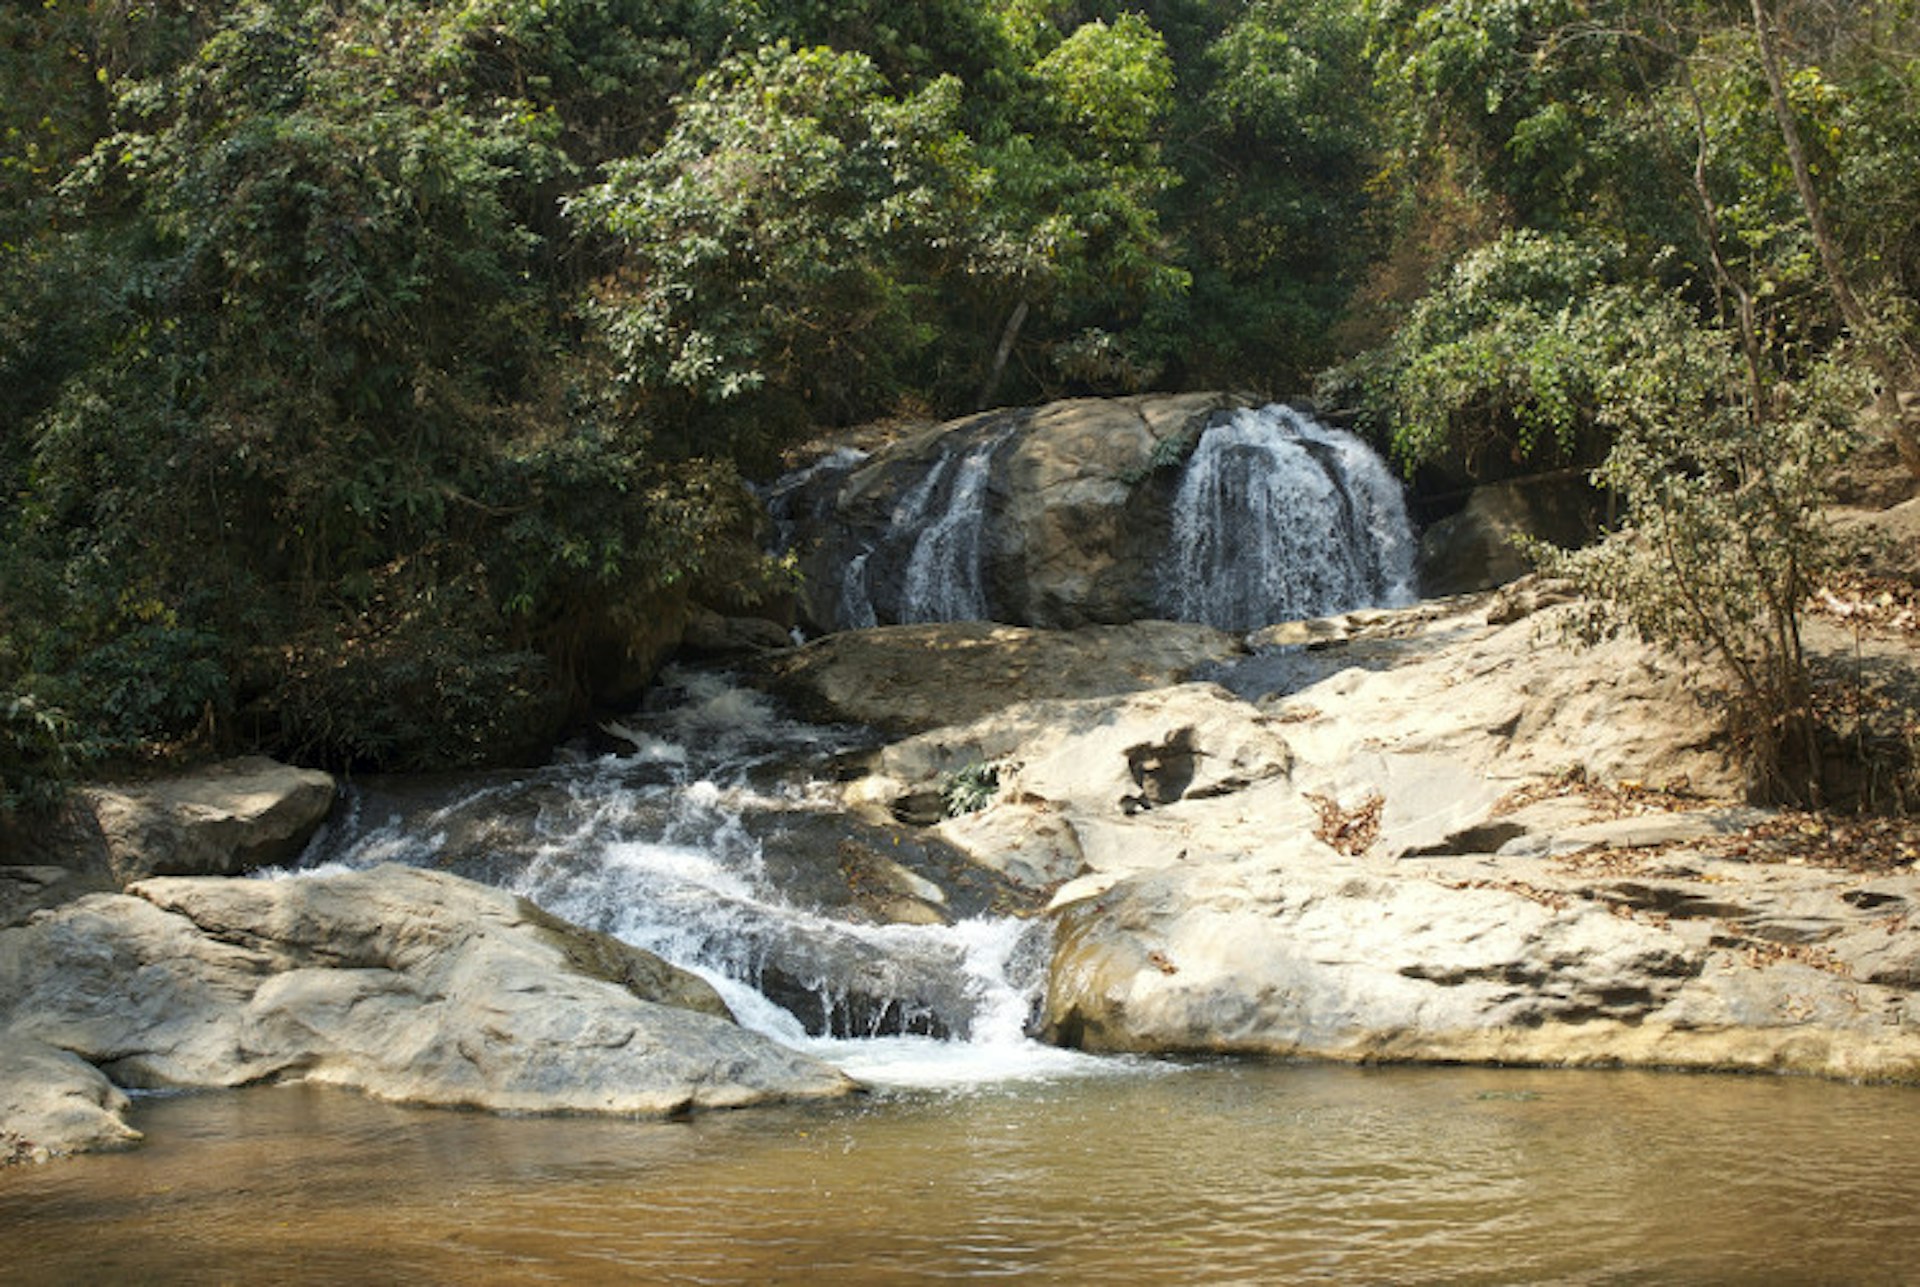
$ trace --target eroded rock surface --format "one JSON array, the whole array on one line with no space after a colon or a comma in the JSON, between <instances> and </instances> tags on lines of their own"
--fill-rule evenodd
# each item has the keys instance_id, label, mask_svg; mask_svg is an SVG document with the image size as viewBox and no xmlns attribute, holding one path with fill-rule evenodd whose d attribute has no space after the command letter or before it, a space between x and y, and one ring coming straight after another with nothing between
<instances>
[{"instance_id":1,"label":"eroded rock surface","mask_svg":"<svg viewBox=\"0 0 1920 1287\"><path fill-rule=\"evenodd\" d=\"M738 1027L706 983L616 940L576 928L507 893L432 871L383 866L362 872L282 881L157 878L69 904L0 934L0 1046L13 1054L0 1070L0 1099L10 1113L0 1129L50 1153L74 1151L118 1138L109 1123L126 1105L74 1065L77 1059L120 1087L223 1087L294 1078L354 1088L388 1100L511 1111L659 1114L846 1093L854 1087L840 1072Z\"/></svg>"},{"instance_id":2,"label":"eroded rock surface","mask_svg":"<svg viewBox=\"0 0 1920 1287\"><path fill-rule=\"evenodd\" d=\"M1383 863L1302 848L1247 863L1176 867L1135 875L1063 910L1046 1011L1047 1030L1057 1039L1092 1049L1238 1052L1364 1060L1463 1060L1585 1065L1620 1064L1793 1072L1920 1081L1920 1012L1915 1011L1916 943L1905 922L1920 896L1920 880L1910 873L1857 879L1782 863L1735 861L1662 845L1633 860L1599 846L1533 862L1479 855Z\"/></svg>"},{"instance_id":3,"label":"eroded rock surface","mask_svg":"<svg viewBox=\"0 0 1920 1287\"><path fill-rule=\"evenodd\" d=\"M1746 783L1713 711L1698 702L1676 664L1629 640L1576 649L1550 596L1490 624L1486 598L1275 628L1254 639L1268 653L1210 683L1063 701L1030 701L895 742L847 792L853 806L907 815L933 782L976 763L996 766L998 791L988 809L938 823L938 832L982 863L1051 893L1059 930L1043 1022L1052 1039L1097 1050L1235 1052L1354 1059L1472 1060L1784 1070L1920 1081L1920 1015L1909 1004L1920 977L1920 935L1907 928L1920 883L1908 870L1860 878L1740 853L1739 838L1772 815L1745 805Z\"/></svg>"},{"instance_id":4,"label":"eroded rock surface","mask_svg":"<svg viewBox=\"0 0 1920 1287\"><path fill-rule=\"evenodd\" d=\"M1129 625L1051 632L977 621L897 626L841 633L768 659L756 673L813 719L870 724L899 734L964 723L1026 700L1075 698L1145 690L1183 682L1195 669L1245 655L1245 646L1232 635L1201 625L1143 620Z\"/></svg>"}]
</instances>

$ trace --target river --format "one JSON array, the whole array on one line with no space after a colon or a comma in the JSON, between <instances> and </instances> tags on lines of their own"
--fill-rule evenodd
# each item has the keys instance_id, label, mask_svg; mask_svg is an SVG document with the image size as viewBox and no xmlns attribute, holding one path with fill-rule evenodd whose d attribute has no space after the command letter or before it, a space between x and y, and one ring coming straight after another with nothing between
<instances>
[{"instance_id":1,"label":"river","mask_svg":"<svg viewBox=\"0 0 1920 1287\"><path fill-rule=\"evenodd\" d=\"M958 1090L883 1092L849 1104L714 1114L682 1122L513 1118L382 1105L348 1093L296 1086L143 1100L132 1119L149 1137L141 1150L0 1173L8 1283L888 1282L988 1278L1041 1282L1194 1283L1325 1281L1419 1283L1909 1282L1920 1257L1920 1097L1913 1091L1797 1080L1651 1073L1142 1063Z\"/></svg>"},{"instance_id":2,"label":"river","mask_svg":"<svg viewBox=\"0 0 1920 1287\"><path fill-rule=\"evenodd\" d=\"M693 674L616 732L621 753L578 753L537 772L361 786L305 860L309 869L398 861L450 868L517 889L561 913L667 955L715 982L744 1023L842 1066L875 1089L851 1102L710 1114L683 1121L507 1117L396 1106L310 1086L141 1097L131 1119L148 1138L139 1150L0 1171L1 1281L28 1283L900 1282L983 1277L1043 1282L1898 1282L1912 1279L1920 1245L1920 1091L1767 1077L1104 1059L1038 1044L1025 1031L1045 970L1044 923L964 909L965 873L930 866L951 888L953 924L861 924L817 877L857 842L906 855L912 836L847 831L831 778L865 734L803 726L717 676ZM763 990L778 975L785 1006Z\"/></svg>"}]
</instances>

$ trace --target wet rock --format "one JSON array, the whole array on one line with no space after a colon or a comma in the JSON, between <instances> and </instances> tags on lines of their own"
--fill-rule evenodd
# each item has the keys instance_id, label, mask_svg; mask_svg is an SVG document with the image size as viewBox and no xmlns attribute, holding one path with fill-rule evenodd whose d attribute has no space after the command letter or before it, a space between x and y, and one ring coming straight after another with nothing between
<instances>
[{"instance_id":1,"label":"wet rock","mask_svg":"<svg viewBox=\"0 0 1920 1287\"><path fill-rule=\"evenodd\" d=\"M1240 402L1229 395L1208 393L1062 401L1039 407L998 410L920 430L880 446L869 455L844 453L789 485L774 501L802 574L801 614L810 630L825 631L905 620L905 586L917 536L936 518L959 479L958 461L973 455L976 468L987 469L979 610L990 619L1052 629L1127 622L1152 615L1168 538L1168 506L1177 469L1210 417ZM894 519L911 511L922 517L902 532Z\"/></svg>"},{"instance_id":2,"label":"wet rock","mask_svg":"<svg viewBox=\"0 0 1920 1287\"><path fill-rule=\"evenodd\" d=\"M845 1093L853 1087L839 1072L737 1027L705 983L631 948L557 920L515 896L441 873L381 866L364 872L282 881L158 878L136 883L123 895L93 895L0 934L0 1048L62 1050L128 1087L217 1087L296 1078L345 1086L397 1101L523 1112L667 1113ZM35 1069L15 1064L14 1079L31 1086ZM31 1138L30 1131L0 1121L0 1128Z\"/></svg>"}]
</instances>

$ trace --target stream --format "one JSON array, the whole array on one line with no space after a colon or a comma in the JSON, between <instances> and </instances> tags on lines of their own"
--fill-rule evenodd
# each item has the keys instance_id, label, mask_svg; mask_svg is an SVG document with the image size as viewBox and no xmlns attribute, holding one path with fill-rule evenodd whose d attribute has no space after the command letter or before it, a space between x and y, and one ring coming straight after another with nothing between
<instances>
[{"instance_id":1,"label":"stream","mask_svg":"<svg viewBox=\"0 0 1920 1287\"><path fill-rule=\"evenodd\" d=\"M1036 902L915 830L849 817L837 790L875 741L865 730L808 726L716 672L670 672L643 710L605 725L534 771L358 782L298 865L268 880L390 862L442 869L512 890L565 917L656 953L712 982L742 1025L841 1067L869 1088L851 1101L700 1115L683 1121L502 1116L411 1108L303 1085L139 1097L130 1120L148 1139L138 1150L0 1171L1 1280L22 1283L890 1282L994 1278L1051 1283L1908 1282L1920 1250L1920 1092L1781 1078L1100 1058L1041 1044L1029 1035L1050 952L1046 919L1008 914ZM1336 555L1277 580L1264 553L1248 577L1226 555L1259 545L1245 533L1186 540L1192 558L1169 579L1183 616L1245 629L1240 603L1402 602L1410 597L1410 548L1396 488L1339 433L1267 408L1212 433L1180 496L1181 515L1249 508L1297 549L1306 530L1337 529ZM902 504L901 530L915 533L900 619L982 614L980 526L997 437L947 458ZM864 577L868 549L852 565L840 599L861 622L876 616Z\"/></svg>"},{"instance_id":2,"label":"stream","mask_svg":"<svg viewBox=\"0 0 1920 1287\"><path fill-rule=\"evenodd\" d=\"M144 1099L132 1119L149 1137L144 1149L0 1173L0 1228L6 1229L8 1283L892 1282L1000 1278L1031 1282L1218 1283L1892 1283L1909 1281L1920 1247L1920 1107L1911 1091L1786 1079L1662 1074L1202 1063L935 1090L882 1091L854 1103L703 1115L686 1122L513 1118L382 1105L349 1093L296 1086Z\"/></svg>"},{"instance_id":3,"label":"stream","mask_svg":"<svg viewBox=\"0 0 1920 1287\"><path fill-rule=\"evenodd\" d=\"M1024 1030L1044 975L1045 923L994 914L990 892L945 872L951 925L864 924L802 861L861 839L833 803L837 767L868 743L862 732L801 725L715 674L674 675L658 708L609 726L619 752L581 750L535 772L362 784L302 864L307 871L395 860L438 866L520 890L559 912L657 951L712 980L744 1023L842 1066L872 1088L854 1101L700 1115L685 1121L514 1117L398 1106L308 1085L140 1097L130 1120L148 1137L141 1149L0 1172L8 1283L890 1282L985 1278L1046 1282L1900 1282L1920 1254L1920 1098L1913 1090L1761 1077L1097 1058L1038 1044Z\"/></svg>"}]
</instances>

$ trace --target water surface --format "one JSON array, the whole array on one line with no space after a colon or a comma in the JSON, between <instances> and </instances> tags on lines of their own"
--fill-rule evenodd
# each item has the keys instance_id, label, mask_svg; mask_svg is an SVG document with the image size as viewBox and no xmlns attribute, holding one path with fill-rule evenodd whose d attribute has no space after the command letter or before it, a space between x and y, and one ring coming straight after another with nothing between
<instances>
[{"instance_id":1,"label":"water surface","mask_svg":"<svg viewBox=\"0 0 1920 1287\"><path fill-rule=\"evenodd\" d=\"M996 1278L1041 1282L1192 1283L1323 1281L1421 1283L1907 1282L1920 1254L1920 1093L1798 1080L1621 1073L1213 1064L1156 1074L1135 1069L956 1091L889 1091L849 1104L714 1114L683 1122L509 1118L381 1105L348 1093L296 1087L144 1100L133 1119L149 1136L143 1150L0 1173L6 1281L29 1283L885 1282Z\"/></svg>"}]
</instances>

